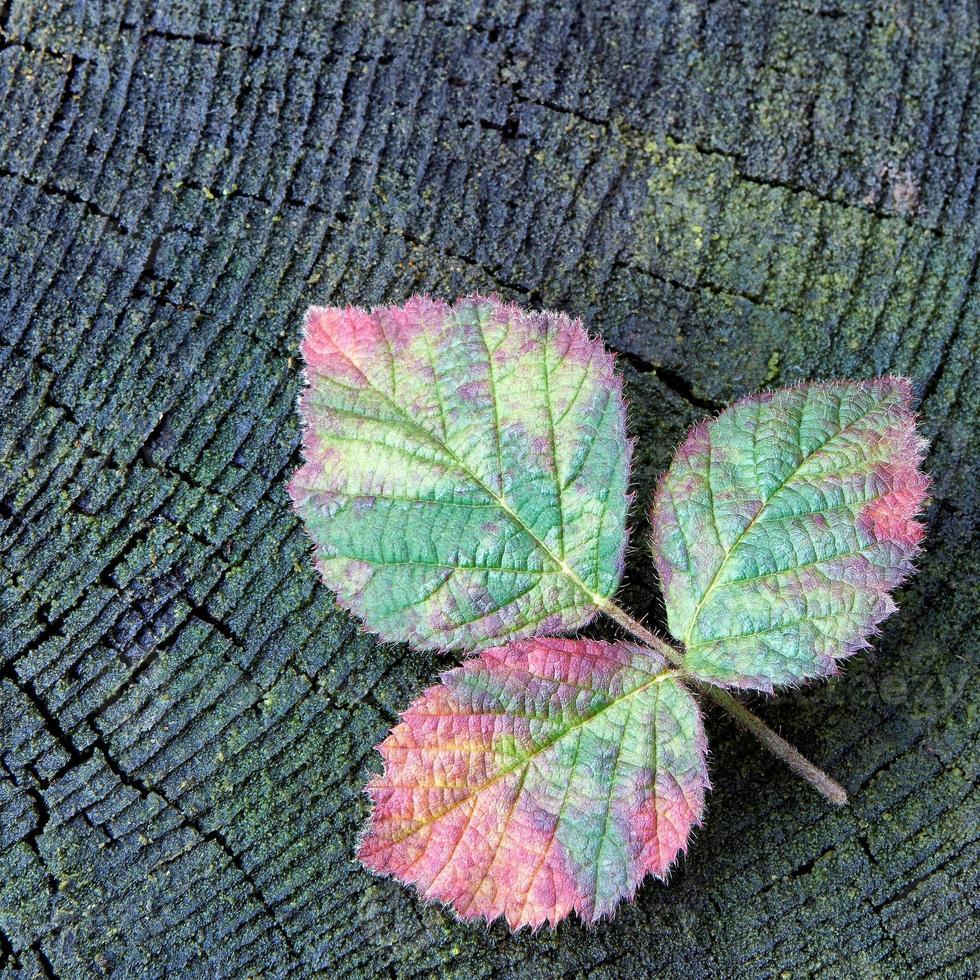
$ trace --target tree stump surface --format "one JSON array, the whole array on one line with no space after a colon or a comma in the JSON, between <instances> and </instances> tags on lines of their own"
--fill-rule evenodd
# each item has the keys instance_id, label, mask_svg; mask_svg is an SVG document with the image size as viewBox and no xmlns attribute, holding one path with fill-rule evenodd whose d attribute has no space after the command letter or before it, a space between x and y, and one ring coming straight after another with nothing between
<instances>
[{"instance_id":1,"label":"tree stump surface","mask_svg":"<svg viewBox=\"0 0 980 980\"><path fill-rule=\"evenodd\" d=\"M10 0L0 6L0 330L0 967L3 977L617 977L976 976L980 971L976 528L980 202L980 24L973 0L655 0L505 2ZM352 859L368 808L362 785L380 763L372 748L435 672L453 661L372 642L318 581L284 486L298 458L299 333L305 305L396 302L423 290L449 298L475 290L578 315L621 356L637 449L633 542L622 601L655 624L664 616L644 542L650 492L688 426L738 395L803 379L905 373L916 381L933 485L926 552L874 648L849 662L840 680L755 704L764 718L849 788L851 806L835 811L715 711L708 714L713 784L706 822L667 885L651 879L611 922L521 933L464 924L395 882L370 877Z\"/></svg>"}]
</instances>

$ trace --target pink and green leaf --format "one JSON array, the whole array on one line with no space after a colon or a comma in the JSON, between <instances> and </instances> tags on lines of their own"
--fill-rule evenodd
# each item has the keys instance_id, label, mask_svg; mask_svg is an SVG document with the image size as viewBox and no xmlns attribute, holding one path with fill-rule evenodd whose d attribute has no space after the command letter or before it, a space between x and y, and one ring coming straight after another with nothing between
<instances>
[{"instance_id":1,"label":"pink and green leaf","mask_svg":"<svg viewBox=\"0 0 980 980\"><path fill-rule=\"evenodd\" d=\"M574 630L588 622L619 584L625 548L629 454L621 386L610 354L576 322L560 314L526 312L493 299L471 297L451 305L419 297L401 307L309 309L303 346L308 386L301 400L305 462L289 486L294 504L315 544L315 558L324 580L342 603L385 639L407 641L420 648L478 649L515 637Z\"/></svg>"},{"instance_id":2,"label":"pink and green leaf","mask_svg":"<svg viewBox=\"0 0 980 980\"><path fill-rule=\"evenodd\" d=\"M403 715L403 720L380 746L386 770L367 786L375 809L358 857L368 868L415 884L423 897L447 903L463 918L505 918L512 928L555 923L573 911L589 922L611 913L620 900L631 897L647 874L664 877L701 817L708 783L705 740L698 706L672 670L651 650L631 644L538 638L488 650L443 675L441 684L426 691Z\"/></svg>"},{"instance_id":3,"label":"pink and green leaf","mask_svg":"<svg viewBox=\"0 0 980 980\"><path fill-rule=\"evenodd\" d=\"M292 499L312 539L323 579L372 632L422 648L483 650L418 698L380 747L386 769L367 786L375 808L358 856L369 869L415 884L423 897L448 903L462 918L506 919L512 928L555 923L574 911L589 922L609 914L651 874L664 877L702 816L708 781L702 715L682 680L765 690L834 673L895 608L891 593L910 572L924 531L918 519L927 490L908 381L896 378L809 385L748 397L693 430L658 487L652 518L654 555L663 587L669 629L682 646L668 665L656 650L634 644L548 638L542 634L573 631L603 609L623 624L632 620L610 601L622 574L630 454L621 388L610 354L576 322L559 314L526 312L493 299L470 297L452 305L420 297L400 307L310 309L303 348L308 386L301 400L305 462L290 484Z\"/></svg>"},{"instance_id":4,"label":"pink and green leaf","mask_svg":"<svg viewBox=\"0 0 980 980\"><path fill-rule=\"evenodd\" d=\"M890 594L911 571L924 531L918 519L929 483L920 468L925 443L916 434L909 381L887 377L864 382L813 384L750 396L692 430L657 490L653 513L652 547L665 597L670 632L684 645L684 667L697 677L721 685L766 690L836 673L839 661L865 646L878 624L896 609Z\"/></svg>"}]
</instances>

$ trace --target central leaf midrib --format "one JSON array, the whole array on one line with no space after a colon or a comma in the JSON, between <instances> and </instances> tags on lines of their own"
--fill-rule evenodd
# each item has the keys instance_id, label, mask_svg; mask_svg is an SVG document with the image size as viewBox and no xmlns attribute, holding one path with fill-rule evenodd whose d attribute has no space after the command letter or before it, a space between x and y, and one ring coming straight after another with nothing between
<instances>
[{"instance_id":1,"label":"central leaf midrib","mask_svg":"<svg viewBox=\"0 0 980 980\"><path fill-rule=\"evenodd\" d=\"M507 518L533 541L555 568L589 599L597 605L604 608L608 600L592 590L571 568L568 564L554 554L535 532L527 525L503 495L503 485L499 495L460 458L451 447L419 423L393 398L373 384L362 368L330 337L330 341L336 351L361 375L369 389L393 408L411 428L418 431L436 447L447 454L459 468L461 472L496 502L499 508Z\"/></svg>"},{"instance_id":2,"label":"central leaf midrib","mask_svg":"<svg viewBox=\"0 0 980 980\"><path fill-rule=\"evenodd\" d=\"M387 844L394 845L400 843L439 820L471 799L478 796L497 782L526 764L555 745L570 734L589 724L606 711L640 694L652 686L681 675L679 671L665 668L638 686L602 705L593 712L583 716L569 726L518 759L515 763L502 769L474 788L409 830L386 841ZM623 738L626 733L624 728Z\"/></svg>"}]
</instances>

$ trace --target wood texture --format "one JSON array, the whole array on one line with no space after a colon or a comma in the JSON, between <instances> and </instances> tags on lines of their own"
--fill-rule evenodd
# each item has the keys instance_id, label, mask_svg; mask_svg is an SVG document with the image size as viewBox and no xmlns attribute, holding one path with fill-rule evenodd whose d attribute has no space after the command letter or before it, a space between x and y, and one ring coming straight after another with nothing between
<instances>
[{"instance_id":1,"label":"wood texture","mask_svg":"<svg viewBox=\"0 0 980 980\"><path fill-rule=\"evenodd\" d=\"M136 977L975 976L980 971L976 524L980 198L980 25L970 0L693 0L438 2L283 0L148 4L138 0L6 0L0 9L0 961L3 977ZM620 353L638 446L635 488L643 505L687 426L738 394L803 378L902 372L916 380L934 484L927 552L874 650L852 661L840 681L757 705L767 720L849 787L853 805L834 812L721 717L710 715L713 784L706 825L668 886L649 882L612 923L517 935L467 926L353 864L375 744L437 669L449 663L365 639L317 581L284 485L297 463L298 336L306 304L394 302L423 289L448 297L475 289L579 314ZM662 619L639 505L623 603L655 622Z\"/></svg>"}]
</instances>

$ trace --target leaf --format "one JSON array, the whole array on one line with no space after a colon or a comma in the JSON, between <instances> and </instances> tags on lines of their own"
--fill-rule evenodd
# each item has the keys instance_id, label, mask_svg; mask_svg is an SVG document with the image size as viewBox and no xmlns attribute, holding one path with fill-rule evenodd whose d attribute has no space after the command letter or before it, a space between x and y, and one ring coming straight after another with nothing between
<instances>
[{"instance_id":1,"label":"leaf","mask_svg":"<svg viewBox=\"0 0 980 980\"><path fill-rule=\"evenodd\" d=\"M916 435L910 382L890 377L869 381L814 384L748 397L692 430L657 490L653 514L653 550L664 591L670 632L685 646L684 667L697 677L724 685L764 690L838 672L838 661L865 646L876 625L896 609L889 593L910 573L924 530L917 520L929 482L919 468L926 444Z\"/></svg>"},{"instance_id":2,"label":"leaf","mask_svg":"<svg viewBox=\"0 0 980 980\"><path fill-rule=\"evenodd\" d=\"M570 631L587 623L618 587L623 562L629 459L621 386L610 355L575 322L558 313L527 313L493 299L470 297L452 305L416 297L403 307L309 309L303 346L308 386L301 400L305 464L295 475L289 491L312 539L322 578L343 604L386 640L410 641L415 647L473 649L536 633Z\"/></svg>"},{"instance_id":3,"label":"leaf","mask_svg":"<svg viewBox=\"0 0 980 980\"><path fill-rule=\"evenodd\" d=\"M677 678L651 650L634 645L581 640L533 639L486 651L443 675L441 685L430 688L403 714L403 720L379 747L387 769L366 788L376 806L358 857L368 868L415 884L423 896L450 904L462 918L505 916L512 928L558 921L574 910L589 922L610 913L621 899L632 896L647 873L663 876L701 818L708 780L705 762L706 745L698 706Z\"/></svg>"}]
</instances>

